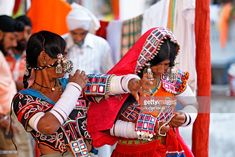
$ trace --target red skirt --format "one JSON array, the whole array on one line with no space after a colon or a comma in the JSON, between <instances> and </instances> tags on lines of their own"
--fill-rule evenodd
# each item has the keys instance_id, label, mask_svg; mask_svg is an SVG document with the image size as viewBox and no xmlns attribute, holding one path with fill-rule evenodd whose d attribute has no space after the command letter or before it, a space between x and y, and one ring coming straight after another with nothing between
<instances>
[{"instance_id":1,"label":"red skirt","mask_svg":"<svg viewBox=\"0 0 235 157\"><path fill-rule=\"evenodd\" d=\"M160 139L156 139L150 142L142 142L137 144L137 143L130 141L132 142L130 145L130 142L126 143L123 142L123 140L120 140L117 145L115 150L113 151L112 156L113 157L169 157L185 157L185 154L179 141L177 137L177 136L173 130L174 129L170 129L170 131L166 134L168 135L161 140Z\"/></svg>"},{"instance_id":2,"label":"red skirt","mask_svg":"<svg viewBox=\"0 0 235 157\"><path fill-rule=\"evenodd\" d=\"M114 151L113 152L111 157L162 157L166 156L166 146L160 143L160 140L155 140L150 142L139 144L123 144L120 142L119 141Z\"/></svg>"}]
</instances>

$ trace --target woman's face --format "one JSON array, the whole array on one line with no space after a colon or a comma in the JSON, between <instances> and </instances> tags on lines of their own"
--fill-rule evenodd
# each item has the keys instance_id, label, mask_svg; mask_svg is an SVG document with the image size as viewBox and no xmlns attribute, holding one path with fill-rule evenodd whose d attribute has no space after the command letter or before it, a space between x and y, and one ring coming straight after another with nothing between
<instances>
[{"instance_id":1,"label":"woman's face","mask_svg":"<svg viewBox=\"0 0 235 157\"><path fill-rule=\"evenodd\" d=\"M153 73L154 77L159 76L164 73L167 72L168 68L169 70L170 60L168 59L165 60L156 65L151 67L151 69Z\"/></svg>"},{"instance_id":2,"label":"woman's face","mask_svg":"<svg viewBox=\"0 0 235 157\"><path fill-rule=\"evenodd\" d=\"M46 52L42 52L45 54L43 55L41 55L38 59L38 63L39 65L37 66L41 66L44 67L42 66L52 65L56 63L57 62L57 58L52 58L48 55L44 53ZM49 68L46 68L47 73L49 74L50 78L59 78L63 77L65 73L64 72L60 73L61 74L56 73L56 65Z\"/></svg>"},{"instance_id":3,"label":"woman's face","mask_svg":"<svg viewBox=\"0 0 235 157\"><path fill-rule=\"evenodd\" d=\"M47 71L51 77L52 78L62 78L65 74L62 69L62 73L56 73L56 66L54 66L50 68L47 68ZM57 62L57 59L54 59L52 57L49 63L49 64L53 64Z\"/></svg>"}]
</instances>

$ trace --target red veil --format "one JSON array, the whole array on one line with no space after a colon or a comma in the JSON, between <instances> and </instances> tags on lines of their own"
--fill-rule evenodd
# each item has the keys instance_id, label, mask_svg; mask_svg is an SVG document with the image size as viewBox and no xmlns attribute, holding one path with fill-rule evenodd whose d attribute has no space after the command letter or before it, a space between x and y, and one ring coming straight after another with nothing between
<instances>
[{"instance_id":1,"label":"red veil","mask_svg":"<svg viewBox=\"0 0 235 157\"><path fill-rule=\"evenodd\" d=\"M119 139L116 137L110 136L110 135L104 132L105 131L111 129L116 119L116 117L123 104L129 95L130 94L121 94L123 95L115 96L111 96L107 99L103 99L100 103L96 104L97 103L91 103L88 111L87 122L87 128L93 140L93 144L95 147L99 147L105 144L113 145ZM144 33L140 38L134 45L126 54L108 73L109 74L122 75L128 74L132 74L136 73L136 69L138 70L137 66L139 58L142 52L143 46L147 44L145 44L146 40L150 35L153 31L157 31L161 29L164 31L167 31L163 28L153 28ZM182 145L187 157L189 156L193 156L191 152L185 144L177 131L177 135L179 140L181 144ZM170 38L174 39L173 35L169 34L167 34ZM160 42L160 40L156 42Z\"/></svg>"}]
</instances>

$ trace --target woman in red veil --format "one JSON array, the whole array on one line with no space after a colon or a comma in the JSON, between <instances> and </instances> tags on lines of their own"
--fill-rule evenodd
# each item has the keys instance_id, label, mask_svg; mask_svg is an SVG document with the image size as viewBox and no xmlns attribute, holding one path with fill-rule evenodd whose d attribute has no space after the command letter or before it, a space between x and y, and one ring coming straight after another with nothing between
<instances>
[{"instance_id":1,"label":"woman in red veil","mask_svg":"<svg viewBox=\"0 0 235 157\"><path fill-rule=\"evenodd\" d=\"M91 104L88 113L87 126L93 140L93 146L98 147L108 144L112 145L117 142L117 145L111 157L164 157L176 157L185 157L183 156L192 157L193 155L180 136L177 128L180 126L187 126L192 124L196 118L197 114L197 110L194 106L188 104L196 104L195 98L191 90L187 84L188 74L189 73L178 70L175 72L170 71L174 66L176 57L179 51L179 46L173 34L165 28L158 27L148 30L127 53L108 73L118 75L133 74L137 74L142 78L142 82L152 76L147 87L142 83L141 97L145 93L157 100L161 97L168 98L177 98L181 99L183 107L180 111L175 111L170 107L163 107L165 108L157 113L154 111L147 111L140 105L140 101L137 102L130 94L124 94L117 96L111 96L108 98L103 100L98 104ZM192 99L185 101L181 97L194 97Z\"/></svg>"}]
</instances>

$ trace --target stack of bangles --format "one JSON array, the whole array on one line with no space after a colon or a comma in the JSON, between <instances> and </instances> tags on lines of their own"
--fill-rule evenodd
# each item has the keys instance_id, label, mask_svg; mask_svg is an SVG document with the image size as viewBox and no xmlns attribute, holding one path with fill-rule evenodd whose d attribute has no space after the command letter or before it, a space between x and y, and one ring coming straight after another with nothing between
<instances>
[{"instance_id":1,"label":"stack of bangles","mask_svg":"<svg viewBox=\"0 0 235 157\"><path fill-rule=\"evenodd\" d=\"M152 141L156 134L155 132L159 129L158 128L159 124L156 118L151 115L145 114L140 114L138 121L136 123L119 120L118 119L110 130L110 135L118 137L126 138L131 139L136 139L136 138L140 140Z\"/></svg>"}]
</instances>

